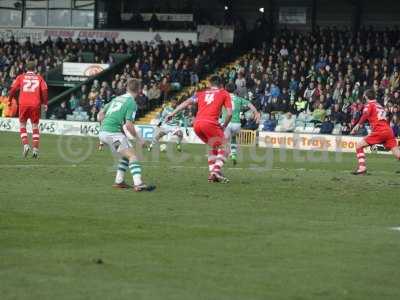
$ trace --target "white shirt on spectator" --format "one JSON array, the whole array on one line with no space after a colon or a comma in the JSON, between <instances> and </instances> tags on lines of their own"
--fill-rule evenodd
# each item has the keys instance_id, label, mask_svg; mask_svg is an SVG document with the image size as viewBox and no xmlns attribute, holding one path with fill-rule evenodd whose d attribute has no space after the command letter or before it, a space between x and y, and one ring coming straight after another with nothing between
<instances>
[{"instance_id":1,"label":"white shirt on spectator","mask_svg":"<svg viewBox=\"0 0 400 300\"><path fill-rule=\"evenodd\" d=\"M288 49L285 47L280 50L280 55L283 56L288 56L289 54Z\"/></svg>"},{"instance_id":2,"label":"white shirt on spectator","mask_svg":"<svg viewBox=\"0 0 400 300\"><path fill-rule=\"evenodd\" d=\"M283 116L283 119L280 125L281 126L277 126L276 131L286 132L290 132L294 131L295 127L295 117L290 113L288 113Z\"/></svg>"}]
</instances>

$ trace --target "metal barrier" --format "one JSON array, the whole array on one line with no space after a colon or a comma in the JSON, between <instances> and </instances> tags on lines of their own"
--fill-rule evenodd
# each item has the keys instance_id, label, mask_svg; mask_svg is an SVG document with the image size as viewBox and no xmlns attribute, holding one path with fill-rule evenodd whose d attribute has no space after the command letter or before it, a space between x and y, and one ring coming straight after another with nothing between
<instances>
[{"instance_id":1,"label":"metal barrier","mask_svg":"<svg viewBox=\"0 0 400 300\"><path fill-rule=\"evenodd\" d=\"M241 130L238 135L237 139L239 144L244 145L255 145L257 140L257 132L252 130Z\"/></svg>"}]
</instances>

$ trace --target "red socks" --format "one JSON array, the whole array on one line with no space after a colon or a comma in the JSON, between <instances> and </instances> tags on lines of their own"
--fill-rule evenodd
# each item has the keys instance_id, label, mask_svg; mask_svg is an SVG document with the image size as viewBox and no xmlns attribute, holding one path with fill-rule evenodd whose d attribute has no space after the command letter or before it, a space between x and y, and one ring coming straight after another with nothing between
<instances>
[{"instance_id":1,"label":"red socks","mask_svg":"<svg viewBox=\"0 0 400 300\"><path fill-rule=\"evenodd\" d=\"M216 161L218 153L218 150L216 149L211 149L209 152L208 158L209 172L212 172L213 170L214 165Z\"/></svg>"},{"instance_id":2,"label":"red socks","mask_svg":"<svg viewBox=\"0 0 400 300\"><path fill-rule=\"evenodd\" d=\"M215 160L215 162L212 169L212 172L219 174L221 174L221 171L226 159L226 151L223 149L218 149L217 152L217 156Z\"/></svg>"},{"instance_id":3,"label":"red socks","mask_svg":"<svg viewBox=\"0 0 400 300\"><path fill-rule=\"evenodd\" d=\"M33 129L32 136L32 145L34 149L39 149L39 145L40 137L39 129Z\"/></svg>"},{"instance_id":4,"label":"red socks","mask_svg":"<svg viewBox=\"0 0 400 300\"><path fill-rule=\"evenodd\" d=\"M28 145L29 143L28 135L27 132L26 128L20 128L20 137L23 145Z\"/></svg>"},{"instance_id":5,"label":"red socks","mask_svg":"<svg viewBox=\"0 0 400 300\"><path fill-rule=\"evenodd\" d=\"M356 149L358 164L358 169L359 171L363 171L366 170L366 159L365 155L364 150L363 148L358 148L360 149Z\"/></svg>"}]
</instances>

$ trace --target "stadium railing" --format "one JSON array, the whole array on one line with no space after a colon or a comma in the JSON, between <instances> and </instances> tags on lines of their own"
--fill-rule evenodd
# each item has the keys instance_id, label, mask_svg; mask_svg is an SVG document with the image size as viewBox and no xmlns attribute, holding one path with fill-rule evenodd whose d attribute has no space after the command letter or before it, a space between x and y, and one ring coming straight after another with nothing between
<instances>
[{"instance_id":1,"label":"stadium railing","mask_svg":"<svg viewBox=\"0 0 400 300\"><path fill-rule=\"evenodd\" d=\"M241 145L255 145L257 141L257 131L251 130L242 130L239 132L238 139L238 143Z\"/></svg>"}]
</instances>

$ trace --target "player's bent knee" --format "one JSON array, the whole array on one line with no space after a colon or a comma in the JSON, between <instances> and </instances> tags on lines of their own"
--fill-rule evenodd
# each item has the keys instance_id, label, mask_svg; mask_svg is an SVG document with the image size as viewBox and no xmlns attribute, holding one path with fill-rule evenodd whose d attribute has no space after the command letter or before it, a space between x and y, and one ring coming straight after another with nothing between
<instances>
[{"instance_id":1,"label":"player's bent knee","mask_svg":"<svg viewBox=\"0 0 400 300\"><path fill-rule=\"evenodd\" d=\"M127 149L125 149L120 151L119 153L124 157L128 159L130 161L134 161L138 160L136 155L133 149L131 148Z\"/></svg>"},{"instance_id":2,"label":"player's bent knee","mask_svg":"<svg viewBox=\"0 0 400 300\"><path fill-rule=\"evenodd\" d=\"M360 150L370 145L364 140L361 141L356 143L356 150Z\"/></svg>"}]
</instances>

